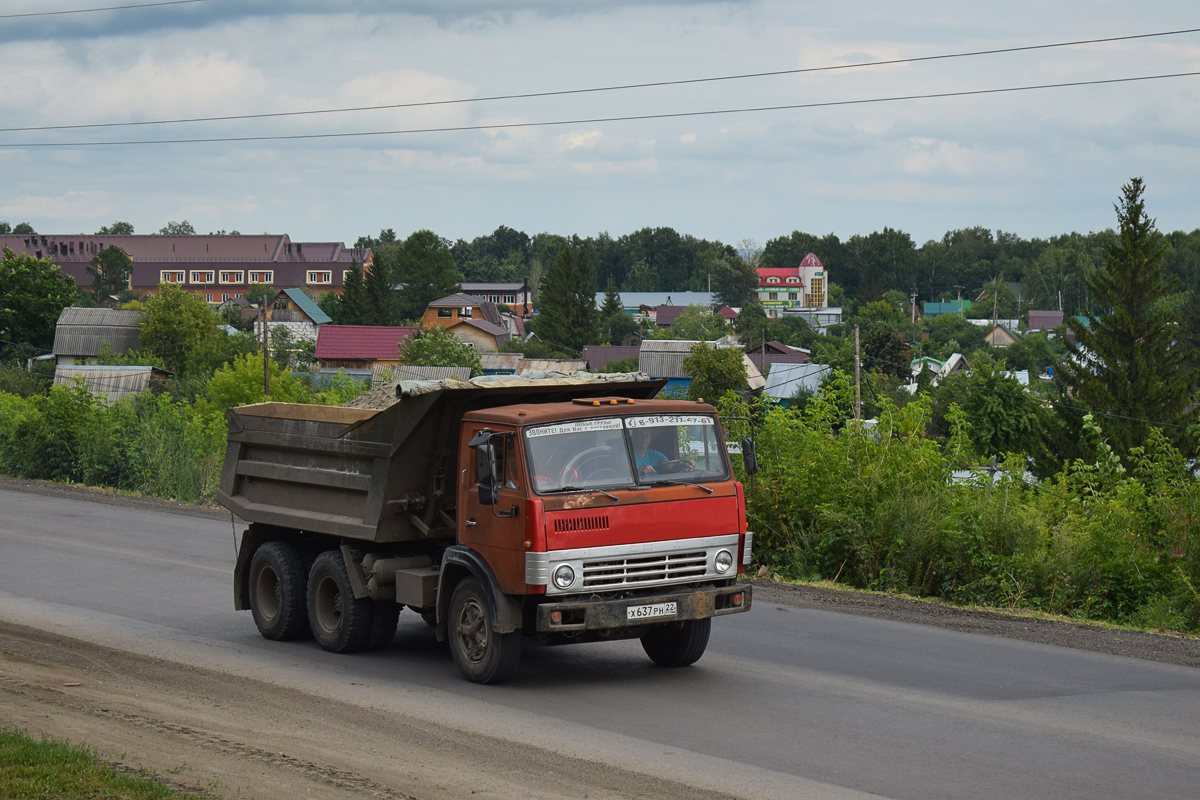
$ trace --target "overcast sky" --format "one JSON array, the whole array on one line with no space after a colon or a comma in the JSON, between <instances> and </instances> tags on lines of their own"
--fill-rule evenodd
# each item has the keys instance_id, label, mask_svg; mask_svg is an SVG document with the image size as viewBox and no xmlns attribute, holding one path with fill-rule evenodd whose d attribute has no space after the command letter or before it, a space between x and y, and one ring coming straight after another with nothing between
<instances>
[{"instance_id":1,"label":"overcast sky","mask_svg":"<svg viewBox=\"0 0 1200 800\"><path fill-rule=\"evenodd\" d=\"M0 220L29 222L44 233L89 233L119 218L150 234L169 220L188 219L201 234L219 229L290 234L295 241L352 240L390 226L402 236L425 227L451 239L484 235L502 224L531 233L620 234L652 225L729 243L764 242L795 230L846 237L891 226L909 232L918 243L975 224L1031 237L1113 227L1120 185L1134 175L1146 178L1148 210L1163 231L1200 228L1200 76L989 95L658 119L301 140L39 148L19 144L346 133L530 123L831 102L1200 71L1200 33L855 69L560 96L264 119L143 126L0 132ZM1048 2L1019 0L644 2L609 0L363 0L359 1L207 0L174 6L0 20L0 127L83 125L464 99L851 64L1200 27L1195 0ZM0 15L117 5L148 0L0 0Z\"/></svg>"}]
</instances>

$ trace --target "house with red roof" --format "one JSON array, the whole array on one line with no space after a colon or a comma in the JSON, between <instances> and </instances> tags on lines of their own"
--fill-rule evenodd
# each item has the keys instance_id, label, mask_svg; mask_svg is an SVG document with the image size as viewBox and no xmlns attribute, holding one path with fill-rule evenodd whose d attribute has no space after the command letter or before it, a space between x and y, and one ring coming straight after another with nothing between
<instances>
[{"instance_id":1,"label":"house with red roof","mask_svg":"<svg viewBox=\"0 0 1200 800\"><path fill-rule=\"evenodd\" d=\"M400 365L400 347L403 342L415 335L419 328L411 326L375 326L321 325L317 330L315 357L322 367L352 369L369 369L377 364Z\"/></svg>"},{"instance_id":2,"label":"house with red roof","mask_svg":"<svg viewBox=\"0 0 1200 800\"><path fill-rule=\"evenodd\" d=\"M810 251L797 267L775 268L758 268L759 282L757 292L760 303L770 313L777 313L783 309L814 309L828 307L827 291L828 277L824 266L817 256Z\"/></svg>"}]
</instances>

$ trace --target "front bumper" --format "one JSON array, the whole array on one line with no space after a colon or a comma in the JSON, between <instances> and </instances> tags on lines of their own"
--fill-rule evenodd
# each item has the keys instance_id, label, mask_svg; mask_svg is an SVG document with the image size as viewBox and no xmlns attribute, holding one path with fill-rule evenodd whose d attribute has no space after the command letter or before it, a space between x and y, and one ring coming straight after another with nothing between
<instances>
[{"instance_id":1,"label":"front bumper","mask_svg":"<svg viewBox=\"0 0 1200 800\"><path fill-rule=\"evenodd\" d=\"M752 588L749 584L717 587L708 586L688 591L667 591L657 594L609 600L585 600L542 603L537 610L537 633L573 633L645 626L651 624L702 619L748 611L752 601ZM673 602L677 605L677 614L646 619L628 619L628 609L632 607ZM740 603L735 602L740 594Z\"/></svg>"}]
</instances>

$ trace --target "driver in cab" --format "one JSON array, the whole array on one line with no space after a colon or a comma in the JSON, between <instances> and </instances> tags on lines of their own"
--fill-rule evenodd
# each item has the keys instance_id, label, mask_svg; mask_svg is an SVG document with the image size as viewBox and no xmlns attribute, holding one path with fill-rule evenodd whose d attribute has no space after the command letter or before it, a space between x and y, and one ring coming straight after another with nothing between
<instances>
[{"instance_id":1,"label":"driver in cab","mask_svg":"<svg viewBox=\"0 0 1200 800\"><path fill-rule=\"evenodd\" d=\"M632 438L634 448L635 462L639 475L655 474L657 465L668 460L665 455L649 446L651 435L648 429L643 428L633 431Z\"/></svg>"}]
</instances>

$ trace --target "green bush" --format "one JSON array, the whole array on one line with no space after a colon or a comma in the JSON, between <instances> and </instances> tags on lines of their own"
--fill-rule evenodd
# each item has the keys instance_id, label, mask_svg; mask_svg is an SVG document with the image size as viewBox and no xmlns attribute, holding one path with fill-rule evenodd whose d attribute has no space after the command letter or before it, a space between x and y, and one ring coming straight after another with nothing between
<instances>
[{"instance_id":1,"label":"green bush","mask_svg":"<svg viewBox=\"0 0 1200 800\"><path fill-rule=\"evenodd\" d=\"M749 526L755 533L755 561L789 577L834 579L859 587L937 597L959 602L1040 609L1073 616L1195 631L1200 627L1200 518L1193 498L1194 480L1182 456L1156 431L1122 463L1089 416L1085 421L1089 459L1074 462L1052 480L1030 486L1021 457L992 470L975 470L980 479L965 484L950 480L952 469L965 466L974 449L964 413L952 406L945 416L952 432L944 447L930 436L930 399L920 395L901 409L881 398L877 426L872 428L851 422L853 387L840 372L801 409L748 405L728 396L720 402L723 416L756 419L759 473L746 483ZM729 422L726 430L731 439L747 435L745 422Z\"/></svg>"}]
</instances>

